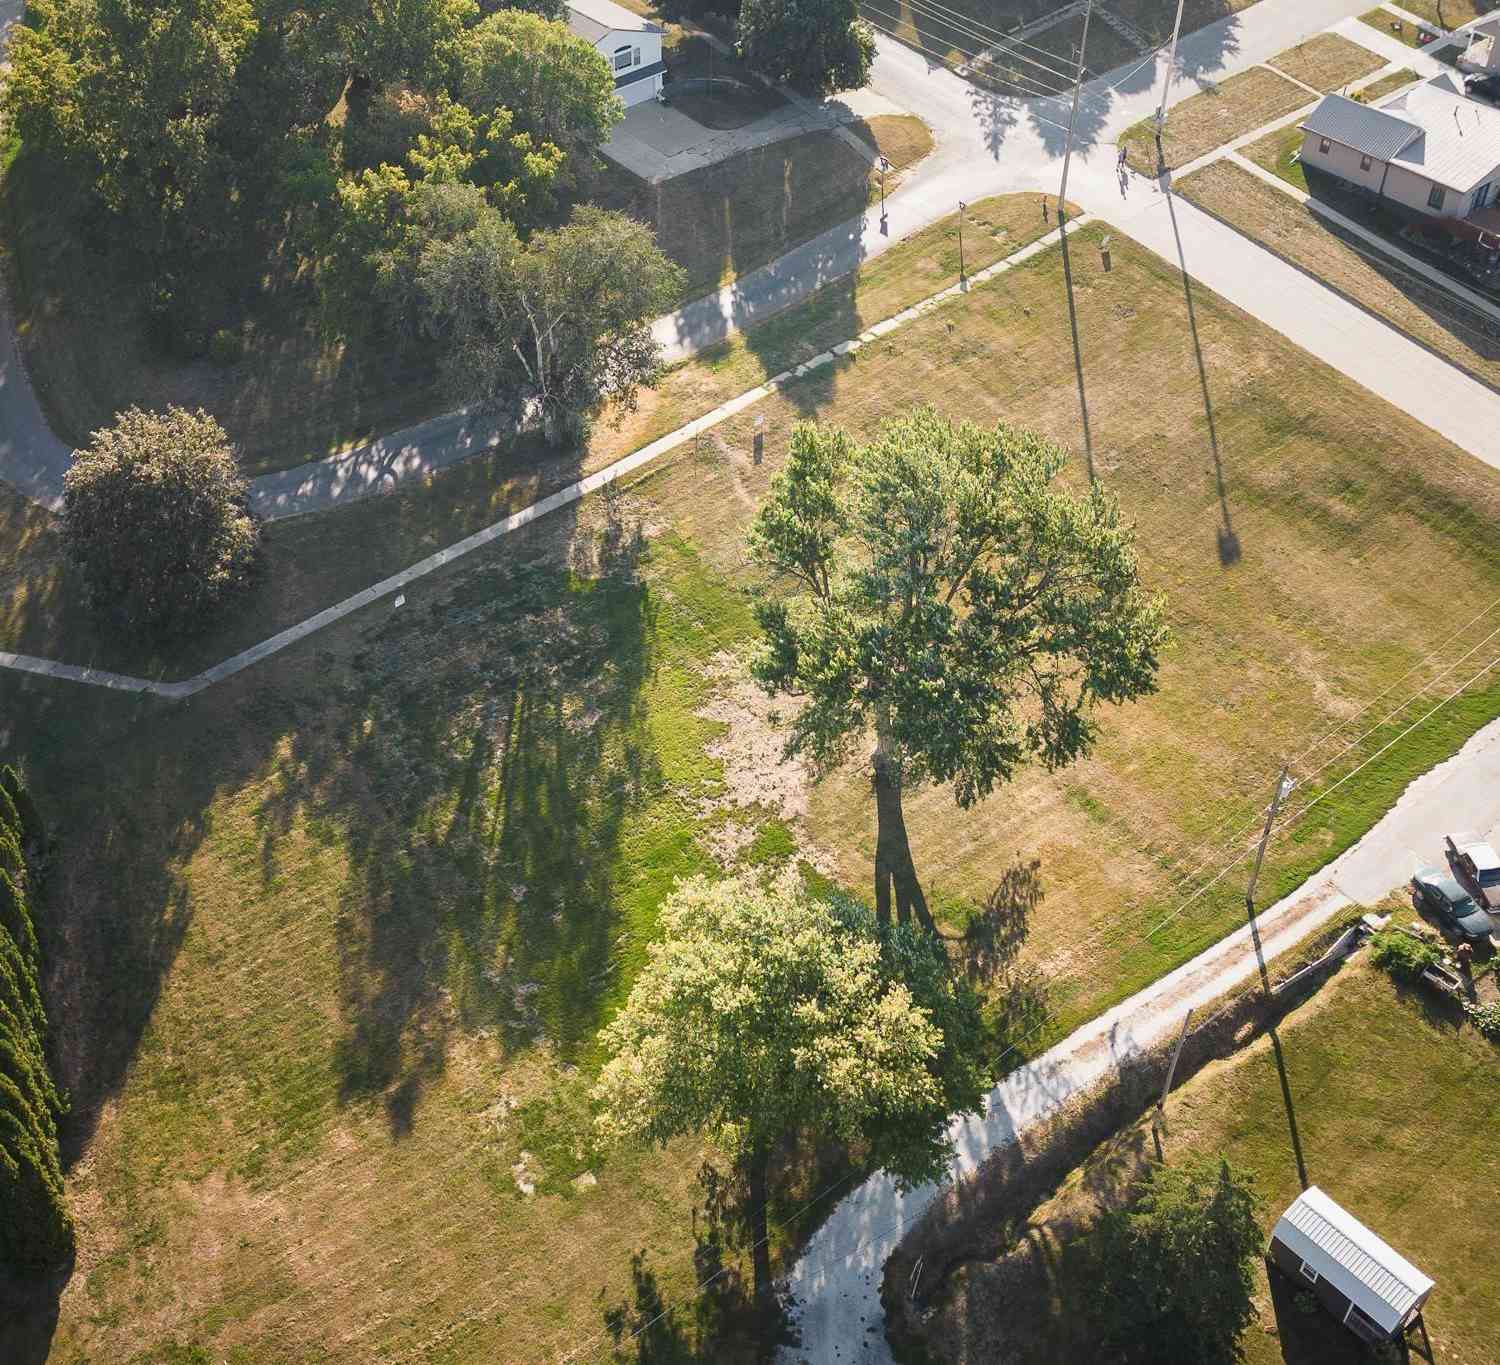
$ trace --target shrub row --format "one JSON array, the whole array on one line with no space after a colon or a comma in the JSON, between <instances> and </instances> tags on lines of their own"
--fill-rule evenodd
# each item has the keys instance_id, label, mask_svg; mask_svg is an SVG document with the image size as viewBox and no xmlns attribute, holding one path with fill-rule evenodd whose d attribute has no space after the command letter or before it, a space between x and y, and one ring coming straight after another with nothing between
<instances>
[{"instance_id":1,"label":"shrub row","mask_svg":"<svg viewBox=\"0 0 1500 1365\"><path fill-rule=\"evenodd\" d=\"M28 901L31 863L42 847L43 833L35 806L14 769L0 768L0 1269L21 1276L56 1267L73 1251L73 1225L66 1207L55 1123L65 1109L47 1066L44 1043L47 1026L39 985L40 953Z\"/></svg>"}]
</instances>

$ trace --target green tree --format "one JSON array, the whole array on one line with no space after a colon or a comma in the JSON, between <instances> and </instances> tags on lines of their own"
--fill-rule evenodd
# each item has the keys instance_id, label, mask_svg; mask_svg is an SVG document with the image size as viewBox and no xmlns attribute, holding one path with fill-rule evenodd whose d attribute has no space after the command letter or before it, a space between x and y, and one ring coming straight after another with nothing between
<instances>
[{"instance_id":1,"label":"green tree","mask_svg":"<svg viewBox=\"0 0 1500 1365\"><path fill-rule=\"evenodd\" d=\"M1114 1360L1154 1365L1225 1365L1241 1358L1237 1342L1254 1314L1254 1263L1264 1248L1252 1178L1221 1162L1198 1161L1182 1167L1154 1165L1132 1208L1104 1213L1085 1247L1095 1291L1089 1302L1102 1341Z\"/></svg>"},{"instance_id":2,"label":"green tree","mask_svg":"<svg viewBox=\"0 0 1500 1365\"><path fill-rule=\"evenodd\" d=\"M133 408L119 415L114 425L94 432L89 446L79 451L64 480L63 530L69 555L79 570L95 609L118 624L162 635L196 626L247 580L257 552L259 528L248 507L246 488L222 428L208 413L172 407L160 413Z\"/></svg>"},{"instance_id":3,"label":"green tree","mask_svg":"<svg viewBox=\"0 0 1500 1365\"><path fill-rule=\"evenodd\" d=\"M5 109L24 141L84 164L106 204L156 235L146 245L180 245L170 231L186 223L190 235L211 231L227 197L230 166L218 138L218 119L233 98L236 67L257 32L251 0L185 0L168 6L148 0L30 0L25 24L15 26L10 42L11 73L5 89Z\"/></svg>"},{"instance_id":4,"label":"green tree","mask_svg":"<svg viewBox=\"0 0 1500 1365\"><path fill-rule=\"evenodd\" d=\"M662 355L649 321L676 302L682 290L683 272L662 255L649 228L621 215L581 205L563 228L537 233L522 247L509 223L493 210L479 211L472 226L447 240L431 239L423 246L415 276L423 331L439 342L452 389L465 400L501 401L520 396L536 409L548 442L562 444L579 439L606 398L627 408L634 405L640 387L656 382Z\"/></svg>"},{"instance_id":5,"label":"green tree","mask_svg":"<svg viewBox=\"0 0 1500 1365\"><path fill-rule=\"evenodd\" d=\"M756 604L764 641L752 671L765 690L803 699L786 747L824 773L849 760L858 744L873 734L870 768L877 814L876 913L889 918L893 892L897 914L933 927L907 842L902 793L924 779L952 785L959 806L967 808L1031 762L1056 770L1087 753L1096 740L1098 704L1124 702L1152 691L1166 634L1162 602L1141 590L1131 529L1122 524L1117 503L1096 484L1076 495L1053 485L1067 458L1060 448L1023 428L950 423L928 407L885 423L872 443L859 448L840 430L804 424L794 429L787 466L777 476L751 530L751 550L760 564L796 585L793 596Z\"/></svg>"},{"instance_id":6,"label":"green tree","mask_svg":"<svg viewBox=\"0 0 1500 1365\"><path fill-rule=\"evenodd\" d=\"M868 24L859 19L857 0L741 0L738 27L738 49L742 60L771 79L806 91L823 94L861 87L867 83L875 52L874 35Z\"/></svg>"},{"instance_id":7,"label":"green tree","mask_svg":"<svg viewBox=\"0 0 1500 1365\"><path fill-rule=\"evenodd\" d=\"M19 1275L48 1270L64 1262L73 1249L74 1228L66 1206L55 1122L65 1110L46 1063L44 1042L48 1028L40 992L40 955L29 903L30 874L25 852L40 840L39 821L17 773L9 767L0 769L0 1268Z\"/></svg>"},{"instance_id":8,"label":"green tree","mask_svg":"<svg viewBox=\"0 0 1500 1365\"><path fill-rule=\"evenodd\" d=\"M771 1286L766 1217L769 1162L777 1143L802 1132L867 1146L870 1161L908 1183L938 1178L952 1155L949 1114L979 1109L988 1082L978 1064L980 1029L976 1001L966 985L952 978L941 945L902 926L879 926L866 909L844 899L816 900L790 871L771 884L749 876L712 882L700 877L681 883L662 909L662 935L621 1012L601 1035L609 1058L595 1090L602 1133L664 1143L678 1135L705 1132L732 1148L745 1179L758 1294Z\"/></svg>"},{"instance_id":9,"label":"green tree","mask_svg":"<svg viewBox=\"0 0 1500 1365\"><path fill-rule=\"evenodd\" d=\"M586 166L624 112L606 59L587 42L571 33L566 25L522 10L504 9L485 18L469 31L463 43L458 84L460 102L478 117L491 117L501 108L511 112L514 133L528 134L538 147L546 143L562 150L570 165L570 179Z\"/></svg>"}]
</instances>

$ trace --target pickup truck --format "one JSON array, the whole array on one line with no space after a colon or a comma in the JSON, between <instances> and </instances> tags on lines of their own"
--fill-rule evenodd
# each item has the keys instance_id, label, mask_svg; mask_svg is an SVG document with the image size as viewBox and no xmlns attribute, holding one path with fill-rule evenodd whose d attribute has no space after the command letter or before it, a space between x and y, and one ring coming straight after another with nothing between
<instances>
[{"instance_id":1,"label":"pickup truck","mask_svg":"<svg viewBox=\"0 0 1500 1365\"><path fill-rule=\"evenodd\" d=\"M1446 838L1447 861L1454 876L1482 908L1492 913L1500 912L1500 857L1489 843L1467 835L1451 835Z\"/></svg>"}]
</instances>

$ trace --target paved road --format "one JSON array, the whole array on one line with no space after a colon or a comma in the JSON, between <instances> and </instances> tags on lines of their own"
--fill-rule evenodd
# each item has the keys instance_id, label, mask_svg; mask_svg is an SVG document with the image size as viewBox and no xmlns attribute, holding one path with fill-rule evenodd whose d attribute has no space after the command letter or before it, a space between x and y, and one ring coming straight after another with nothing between
<instances>
[{"instance_id":1,"label":"paved road","mask_svg":"<svg viewBox=\"0 0 1500 1365\"><path fill-rule=\"evenodd\" d=\"M988 1155L1015 1142L1019 1133L1054 1115L1067 1100L1107 1077L1122 1059L1155 1045L1179 1027L1184 1010L1209 1003L1258 970L1246 927L1070 1036L1035 1062L1016 1071L990 1093L985 1115L956 1122L954 1176L971 1175ZM1373 904L1409 878L1419 861L1441 862L1442 836L1458 825L1490 837L1500 830L1500 721L1479 732L1455 757L1414 781L1389 813L1354 847L1292 895L1259 917L1264 950L1269 958L1289 948L1352 903ZM908 1227L940 1191L935 1184L901 1195L889 1178L877 1175L843 1200L813 1238L787 1282L799 1306L794 1314L801 1333L801 1345L781 1352L785 1365L895 1365L884 1335L878 1292L883 1265Z\"/></svg>"}]
</instances>

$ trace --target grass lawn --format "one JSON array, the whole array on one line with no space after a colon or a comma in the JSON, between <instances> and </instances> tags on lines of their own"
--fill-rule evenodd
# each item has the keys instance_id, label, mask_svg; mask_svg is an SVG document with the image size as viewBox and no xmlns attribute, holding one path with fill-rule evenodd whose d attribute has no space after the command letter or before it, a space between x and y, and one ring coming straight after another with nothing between
<instances>
[{"instance_id":1,"label":"grass lawn","mask_svg":"<svg viewBox=\"0 0 1500 1365\"><path fill-rule=\"evenodd\" d=\"M1284 74L1321 92L1335 91L1362 77L1377 71L1387 63L1384 58L1338 34L1323 33L1272 58L1269 64Z\"/></svg>"},{"instance_id":2,"label":"grass lawn","mask_svg":"<svg viewBox=\"0 0 1500 1365\"><path fill-rule=\"evenodd\" d=\"M1266 68L1253 68L1205 89L1169 109L1161 143L1165 167L1174 170L1255 129L1313 102L1305 89ZM1129 163L1139 174L1154 175L1159 171L1153 119L1147 118L1126 131L1121 140L1127 149Z\"/></svg>"},{"instance_id":3,"label":"grass lawn","mask_svg":"<svg viewBox=\"0 0 1500 1365\"><path fill-rule=\"evenodd\" d=\"M1004 3L993 0L962 0L939 11L927 6L912 6L900 0L863 0L860 13L870 24L936 59L954 66L965 65L1027 20L1056 5ZM1070 87L1076 67L1077 46L1082 38L1082 19L1073 17L1031 34L1019 55L983 63L978 69L999 93L1019 98L1029 98ZM1090 27L1084 66L1096 76L1141 56L1136 46L1098 18Z\"/></svg>"},{"instance_id":4,"label":"grass lawn","mask_svg":"<svg viewBox=\"0 0 1500 1365\"><path fill-rule=\"evenodd\" d=\"M1299 190L1307 193L1308 185L1299 154L1305 134L1295 124L1272 132L1241 149L1241 155L1268 170ZM1196 184L1205 183L1199 180L1200 172L1196 172L1183 181L1184 191ZM1227 169L1237 169L1225 162L1212 164L1202 170L1218 169L1222 166Z\"/></svg>"},{"instance_id":5,"label":"grass lawn","mask_svg":"<svg viewBox=\"0 0 1500 1365\"><path fill-rule=\"evenodd\" d=\"M230 1360L553 1359L604 1331L577 1359L609 1359L608 1321L640 1322L663 1295L684 1351L735 1302L710 1301L702 1325L684 1292L713 1246L695 1177L704 1151L599 1153L587 1140L581 1094L597 1061L593 1032L630 985L670 880L698 867L801 856L849 886L866 886L874 832L866 782L848 773L810 790L799 768L778 762L778 720L738 672L760 583L747 567L744 532L797 420L818 415L866 433L897 404L924 399L982 422L1008 415L1075 443L1079 424L1059 254L1051 251L802 381L668 457L629 487L557 515L327 632L192 702L171 707L0 674L0 753L21 757L57 828L47 927L60 1058L87 1154L69 1176L84 1246L61 1302L54 1357L63 1362L196 1352ZM1443 582L1444 620L1462 621L1500 594L1500 478L1209 294L1194 295L1212 397L1221 489L1177 275L1116 232L1108 274L1089 227L1071 252L1099 472L1139 527L1146 581L1167 592L1175 637L1157 697L1107 719L1092 761L1056 776L1034 774L964 814L937 788L911 794L907 812L918 867L950 929L1017 859L1039 858L1043 889L1022 965L1048 977L1050 1026L1033 1048L1190 955L1240 919L1238 881L1229 879L1150 939L1143 936L1258 812L1276 764L1347 722L1339 740L1311 750L1303 774L1376 719L1359 708L1388 686L1390 708L1432 676L1430 582ZM1364 831L1407 783L1500 711L1500 686L1473 691L1388 751L1271 848L1261 886L1268 903ZM871 279L677 372L636 432L809 342L805 333L906 294L919 270L946 284L950 239L940 235ZM827 1172L812 1161L785 1170L777 1215L826 1187ZM1395 733L1411 707L1302 788L1309 796ZM438 506L449 477L382 505ZM311 536L379 513L371 507L314 519Z\"/></svg>"},{"instance_id":6,"label":"grass lawn","mask_svg":"<svg viewBox=\"0 0 1500 1365\"><path fill-rule=\"evenodd\" d=\"M1418 73L1409 69L1402 68L1375 81L1355 92L1351 97L1368 104L1373 104L1382 98L1418 80Z\"/></svg>"},{"instance_id":7,"label":"grass lawn","mask_svg":"<svg viewBox=\"0 0 1500 1365\"><path fill-rule=\"evenodd\" d=\"M1437 1361L1491 1360L1500 1288L1486 1271L1493 1239L1489 1209L1500 1164L1491 1136L1500 1120L1500 1049L1426 1001L1398 990L1370 963L1357 958L1278 1029L1309 1177L1437 1282L1425 1314ZM1090 1351L1086 1326L1060 1308L1088 1294L1067 1251L1103 1205L1122 1197L1153 1155L1149 1125L1136 1125L1105 1145L1026 1221L1011 1255L959 1269L929 1337L939 1358L956 1365L1001 1359L1064 1359ZM1167 1161L1222 1156L1256 1177L1265 1232L1300 1191L1271 1040L1263 1038L1235 1058L1210 1066L1179 1089L1168 1103ZM1307 1316L1293 1306L1293 1289L1256 1264L1258 1318L1242 1337L1247 1365L1352 1365L1368 1359L1352 1336L1325 1312Z\"/></svg>"},{"instance_id":8,"label":"grass lawn","mask_svg":"<svg viewBox=\"0 0 1500 1365\"><path fill-rule=\"evenodd\" d=\"M1178 185L1179 192L1366 308L1490 386L1500 389L1500 340L1475 327L1482 317L1438 287L1420 278L1290 197L1228 162L1203 167ZM1264 165L1276 148L1266 147L1257 159Z\"/></svg>"},{"instance_id":9,"label":"grass lawn","mask_svg":"<svg viewBox=\"0 0 1500 1365\"><path fill-rule=\"evenodd\" d=\"M1359 16L1360 20L1412 48L1427 47L1418 38L1419 31L1416 26L1400 18L1382 7L1377 7ZM1410 12L1418 13L1417 9L1413 7Z\"/></svg>"},{"instance_id":10,"label":"grass lawn","mask_svg":"<svg viewBox=\"0 0 1500 1365\"><path fill-rule=\"evenodd\" d=\"M1177 8L1175 0L1109 0L1109 7L1138 28L1155 44L1160 45L1170 41ZM1184 35L1243 10L1256 0L1186 0L1183 6L1181 31Z\"/></svg>"},{"instance_id":11,"label":"grass lawn","mask_svg":"<svg viewBox=\"0 0 1500 1365\"><path fill-rule=\"evenodd\" d=\"M1398 7L1443 29L1451 30L1476 18L1483 17L1493 11L1493 6L1486 0L1412 0L1408 3L1403 0Z\"/></svg>"}]
</instances>

